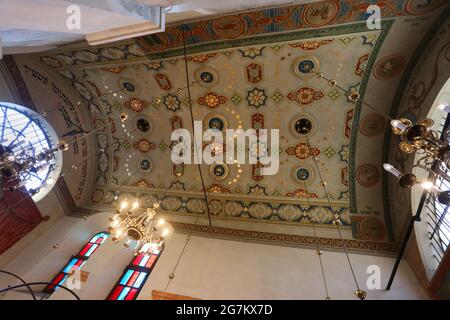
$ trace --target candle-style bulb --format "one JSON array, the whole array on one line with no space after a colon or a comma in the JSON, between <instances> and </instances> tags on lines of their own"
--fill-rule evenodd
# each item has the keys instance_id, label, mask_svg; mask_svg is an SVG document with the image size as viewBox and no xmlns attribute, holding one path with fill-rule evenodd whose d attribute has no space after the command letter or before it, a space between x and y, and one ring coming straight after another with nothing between
<instances>
[{"instance_id":1,"label":"candle-style bulb","mask_svg":"<svg viewBox=\"0 0 450 320\"><path fill-rule=\"evenodd\" d=\"M392 165L388 163L384 163L383 166L384 169L388 172L392 174L396 177L398 178L401 173L399 170L398 170Z\"/></svg>"},{"instance_id":2,"label":"candle-style bulb","mask_svg":"<svg viewBox=\"0 0 450 320\"><path fill-rule=\"evenodd\" d=\"M403 123L399 120L392 120L391 122L391 126L396 129L403 130L405 130L409 127Z\"/></svg>"},{"instance_id":3,"label":"candle-style bulb","mask_svg":"<svg viewBox=\"0 0 450 320\"><path fill-rule=\"evenodd\" d=\"M430 181L425 181L421 183L421 185L424 189L429 190L433 187L434 184Z\"/></svg>"}]
</instances>

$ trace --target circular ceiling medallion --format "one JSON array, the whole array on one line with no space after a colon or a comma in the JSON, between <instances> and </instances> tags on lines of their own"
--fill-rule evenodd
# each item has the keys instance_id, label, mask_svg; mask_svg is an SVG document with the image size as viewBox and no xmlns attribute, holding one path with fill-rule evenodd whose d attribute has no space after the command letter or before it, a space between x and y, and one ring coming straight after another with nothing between
<instances>
[{"instance_id":1,"label":"circular ceiling medallion","mask_svg":"<svg viewBox=\"0 0 450 320\"><path fill-rule=\"evenodd\" d=\"M219 77L218 72L214 69L210 67L205 67L198 69L195 73L195 77L198 83L203 86L206 87L211 87L215 86L218 82L219 81Z\"/></svg>"},{"instance_id":2,"label":"circular ceiling medallion","mask_svg":"<svg viewBox=\"0 0 450 320\"><path fill-rule=\"evenodd\" d=\"M100 189L97 189L92 195L92 200L94 203L98 203L102 201L104 197L104 191Z\"/></svg>"},{"instance_id":3,"label":"circular ceiling medallion","mask_svg":"<svg viewBox=\"0 0 450 320\"><path fill-rule=\"evenodd\" d=\"M212 164L210 167L210 175L213 179L218 180L222 180L226 178L228 174L229 170L227 165L225 164Z\"/></svg>"},{"instance_id":4,"label":"circular ceiling medallion","mask_svg":"<svg viewBox=\"0 0 450 320\"><path fill-rule=\"evenodd\" d=\"M359 184L364 187L372 187L374 186L379 182L380 178L380 173L378 167L372 164L366 163L368 164L364 164L360 165L356 171L356 179Z\"/></svg>"},{"instance_id":5,"label":"circular ceiling medallion","mask_svg":"<svg viewBox=\"0 0 450 320\"><path fill-rule=\"evenodd\" d=\"M218 130L224 132L227 128L227 122L224 116L219 114L210 114L205 118L204 122L204 126L208 129Z\"/></svg>"},{"instance_id":6,"label":"circular ceiling medallion","mask_svg":"<svg viewBox=\"0 0 450 320\"><path fill-rule=\"evenodd\" d=\"M153 125L149 118L143 115L136 115L134 118L134 126L136 130L143 133L150 134L153 130Z\"/></svg>"},{"instance_id":7,"label":"circular ceiling medallion","mask_svg":"<svg viewBox=\"0 0 450 320\"><path fill-rule=\"evenodd\" d=\"M302 113L297 115L291 120L290 127L291 131L295 136L299 136L303 137L306 135L310 136L311 135L315 132L317 127L317 123L313 117L311 115Z\"/></svg>"},{"instance_id":8,"label":"circular ceiling medallion","mask_svg":"<svg viewBox=\"0 0 450 320\"><path fill-rule=\"evenodd\" d=\"M307 26L314 27L320 27L330 23L335 19L339 11L339 3L335 0L326 1L305 5L302 15L302 20Z\"/></svg>"},{"instance_id":9,"label":"circular ceiling medallion","mask_svg":"<svg viewBox=\"0 0 450 320\"><path fill-rule=\"evenodd\" d=\"M142 132L148 132L150 130L150 126L149 122L145 119L144 118L140 118L136 121L136 125L138 129Z\"/></svg>"},{"instance_id":10,"label":"circular ceiling medallion","mask_svg":"<svg viewBox=\"0 0 450 320\"><path fill-rule=\"evenodd\" d=\"M291 174L294 181L301 186L304 186L305 184L309 185L310 184L314 181L314 170L310 165L306 164L302 164L302 165L294 167L292 170Z\"/></svg>"},{"instance_id":11,"label":"circular ceiling medallion","mask_svg":"<svg viewBox=\"0 0 450 320\"><path fill-rule=\"evenodd\" d=\"M412 15L421 15L429 12L434 10L439 7L448 2L448 0L408 0L406 4L405 5L405 11Z\"/></svg>"},{"instance_id":12,"label":"circular ceiling medallion","mask_svg":"<svg viewBox=\"0 0 450 320\"><path fill-rule=\"evenodd\" d=\"M363 117L363 118L360 123L360 128L359 128L362 135L370 137L374 137L383 132L385 125L386 122L384 117L378 113L372 113Z\"/></svg>"},{"instance_id":13,"label":"circular ceiling medallion","mask_svg":"<svg viewBox=\"0 0 450 320\"><path fill-rule=\"evenodd\" d=\"M152 170L153 166L152 162L151 161L148 157L140 157L138 161L138 170L143 173L148 173Z\"/></svg>"},{"instance_id":14,"label":"circular ceiling medallion","mask_svg":"<svg viewBox=\"0 0 450 320\"><path fill-rule=\"evenodd\" d=\"M131 83L126 81L122 83L124 84L123 85L124 89L128 91L129 92L134 92L136 89L134 85Z\"/></svg>"},{"instance_id":15,"label":"circular ceiling medallion","mask_svg":"<svg viewBox=\"0 0 450 320\"><path fill-rule=\"evenodd\" d=\"M240 36L244 30L245 23L239 16L233 15L225 16L213 20L213 29L216 34L219 38L232 39L236 38Z\"/></svg>"},{"instance_id":16,"label":"circular ceiling medallion","mask_svg":"<svg viewBox=\"0 0 450 320\"><path fill-rule=\"evenodd\" d=\"M395 76L399 74L404 68L406 64L406 60L399 54L394 54L385 57L380 60L376 64L374 68L374 76L379 80L386 80Z\"/></svg>"},{"instance_id":17,"label":"circular ceiling medallion","mask_svg":"<svg viewBox=\"0 0 450 320\"><path fill-rule=\"evenodd\" d=\"M384 240L385 236L385 227L384 223L380 219L373 217L367 217L360 221L359 226L359 230L361 235L366 239L377 241Z\"/></svg>"},{"instance_id":18,"label":"circular ceiling medallion","mask_svg":"<svg viewBox=\"0 0 450 320\"><path fill-rule=\"evenodd\" d=\"M294 61L293 67L294 69L294 73L298 76L302 78L308 77L312 77L314 74L310 72L311 69L318 70L319 70L320 66L319 59L315 56L310 55L306 55L300 57Z\"/></svg>"},{"instance_id":19,"label":"circular ceiling medallion","mask_svg":"<svg viewBox=\"0 0 450 320\"><path fill-rule=\"evenodd\" d=\"M117 95L124 94L132 95L135 95L140 93L140 87L133 79L122 77L117 81L118 88L122 91L115 94Z\"/></svg>"}]
</instances>

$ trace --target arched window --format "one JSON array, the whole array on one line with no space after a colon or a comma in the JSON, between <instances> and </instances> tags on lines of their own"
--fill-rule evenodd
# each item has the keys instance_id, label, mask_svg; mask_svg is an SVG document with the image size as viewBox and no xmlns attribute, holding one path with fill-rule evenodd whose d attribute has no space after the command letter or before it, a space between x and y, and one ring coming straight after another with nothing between
<instances>
[{"instance_id":1,"label":"arched window","mask_svg":"<svg viewBox=\"0 0 450 320\"><path fill-rule=\"evenodd\" d=\"M102 245L109 235L109 233L104 232L100 232L93 236L85 246L74 256L72 256L68 263L54 278L51 282L52 284L47 286L44 290L44 292L50 294L54 292L57 288L54 284L62 285L67 279L71 272L81 269L82 267L93 253L97 250L100 245Z\"/></svg>"},{"instance_id":2,"label":"arched window","mask_svg":"<svg viewBox=\"0 0 450 320\"><path fill-rule=\"evenodd\" d=\"M22 106L10 103L0 102L0 153L7 151L17 154L22 153L32 157L46 150L50 150L56 147L58 143L58 136L54 130L41 114ZM61 151L56 151L52 159L44 167L37 170L32 170L24 171L20 176L20 180L25 182L25 188L29 191L32 189L40 191L32 196L33 200L37 202L45 196L52 188L60 174L62 166L62 156Z\"/></svg>"},{"instance_id":3,"label":"arched window","mask_svg":"<svg viewBox=\"0 0 450 320\"><path fill-rule=\"evenodd\" d=\"M111 291L106 300L135 300L145 283L163 251L164 247L159 251L155 250L151 255L140 254L134 257L131 263L127 268Z\"/></svg>"}]
</instances>

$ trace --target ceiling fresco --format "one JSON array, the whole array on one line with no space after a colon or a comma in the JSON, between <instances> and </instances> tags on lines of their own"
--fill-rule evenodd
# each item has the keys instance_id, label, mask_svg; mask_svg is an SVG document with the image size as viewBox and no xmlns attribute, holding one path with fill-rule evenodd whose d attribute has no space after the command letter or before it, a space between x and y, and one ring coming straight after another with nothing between
<instances>
[{"instance_id":1,"label":"ceiling fresco","mask_svg":"<svg viewBox=\"0 0 450 320\"><path fill-rule=\"evenodd\" d=\"M387 121L383 113L389 113L397 84L420 40L442 10L446 1L382 1L381 6L383 19L380 30L369 30L364 20L368 2L347 0L323 2L234 14L167 28L166 32L110 46L94 47L80 45L33 56L33 60L60 74L80 95L81 107L91 112L91 127L96 128L97 160L96 185L90 197L90 208L113 208L121 199L139 197L142 204L150 206L160 198L162 210L175 217L206 216L206 207L197 165L174 165L170 159L172 144L170 134L176 127L192 130L182 48L183 32L186 38L188 73L191 80L191 98L194 120L202 121L204 127L223 129L254 128L280 129L280 149L270 151L280 153L280 171L274 176L260 176L261 165L202 165L213 225L227 228L227 222L241 223L237 229L256 230L251 222L264 222L269 233L271 229L284 233L282 227L287 225L286 233L300 233L289 231L297 226L310 227L307 217L312 215L325 230L334 228L332 222L334 213L339 216L350 238L375 242L392 242L389 217L384 214L381 187L382 144ZM347 90L356 90L382 113L363 107L361 101L354 103L337 87L308 73L305 66L312 66ZM331 209L321 186L320 173L326 182L331 201ZM413 29L417 37L404 37Z\"/></svg>"}]
</instances>

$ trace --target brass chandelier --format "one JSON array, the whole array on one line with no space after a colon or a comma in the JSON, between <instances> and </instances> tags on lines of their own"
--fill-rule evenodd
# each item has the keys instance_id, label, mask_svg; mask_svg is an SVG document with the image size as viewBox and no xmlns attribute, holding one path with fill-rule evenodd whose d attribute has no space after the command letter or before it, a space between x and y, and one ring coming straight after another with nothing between
<instances>
[{"instance_id":1,"label":"brass chandelier","mask_svg":"<svg viewBox=\"0 0 450 320\"><path fill-rule=\"evenodd\" d=\"M124 240L124 246L129 247L134 241L134 254L150 254L156 251L161 251L165 238L170 233L169 224L162 219L156 220L155 217L156 213L155 209L160 205L155 203L154 208L140 209L138 200L135 200L130 207L126 200L121 203L120 209L117 209L115 215L109 219L110 225L108 230L112 235L114 244Z\"/></svg>"},{"instance_id":2,"label":"brass chandelier","mask_svg":"<svg viewBox=\"0 0 450 320\"><path fill-rule=\"evenodd\" d=\"M418 179L414 173L403 173L396 169L393 165L386 163L383 166L385 170L397 177L399 185L404 188L409 188L417 184L421 184L426 189L436 194L439 202L446 204L450 203L450 198L447 191L436 190L433 182L434 178L439 177L443 179L448 180L447 172L450 168L450 129L446 130L443 134L441 139L438 132L430 128L434 125L434 120L427 118L419 120L414 123L410 120L405 118L395 119L391 121L392 130L395 135L399 136L400 140L398 146L401 151L406 154L416 154L420 156L412 168L419 168L429 173L429 179ZM444 111L450 107L444 105L439 108Z\"/></svg>"},{"instance_id":3,"label":"brass chandelier","mask_svg":"<svg viewBox=\"0 0 450 320\"><path fill-rule=\"evenodd\" d=\"M69 144L61 140L55 148L51 149L47 149L37 154L34 154L34 149L30 147L22 149L18 147L23 141L17 144L8 146L0 144L0 172L4 182L3 187L3 191L14 191L25 185L27 181L25 181L20 177L30 174L35 174L49 167L55 158L56 151L67 151L69 148ZM29 190L30 195L34 195L40 191L39 187ZM53 179L49 178L46 181L47 185L53 183Z\"/></svg>"},{"instance_id":4,"label":"brass chandelier","mask_svg":"<svg viewBox=\"0 0 450 320\"><path fill-rule=\"evenodd\" d=\"M409 188L417 184L421 184L427 190L435 194L439 202L446 204L450 204L450 190L442 191L437 189L434 184L435 177L439 177L446 180L449 180L447 173L450 168L450 129L446 130L440 138L439 133L430 128L435 124L432 119L427 118L413 122L407 118L392 119L374 107L363 100L362 103L366 106L389 119L394 134L400 137L400 141L398 147L404 153L422 155L412 167L423 169L429 173L429 179L418 179L414 173L402 173L392 165L388 163L383 164L383 168L390 173L397 177L399 186L403 188ZM327 80L329 87L336 87L343 91L348 100L355 104L361 99L360 93L355 90L346 90L333 79L327 79L324 74L311 68L309 72L315 75L317 78ZM440 105L439 109L450 114L450 105Z\"/></svg>"}]
</instances>

